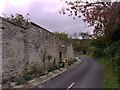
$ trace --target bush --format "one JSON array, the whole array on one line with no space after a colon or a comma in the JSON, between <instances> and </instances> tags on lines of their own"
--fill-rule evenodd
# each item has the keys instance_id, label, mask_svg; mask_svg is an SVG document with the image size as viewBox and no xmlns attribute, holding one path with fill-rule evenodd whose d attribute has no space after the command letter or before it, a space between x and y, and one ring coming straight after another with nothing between
<instances>
[{"instance_id":1,"label":"bush","mask_svg":"<svg viewBox=\"0 0 120 90\"><path fill-rule=\"evenodd\" d=\"M27 81L31 80L33 77L33 75L29 74L25 75L22 77Z\"/></svg>"},{"instance_id":2,"label":"bush","mask_svg":"<svg viewBox=\"0 0 120 90\"><path fill-rule=\"evenodd\" d=\"M11 82L15 82L15 77L10 77L9 81Z\"/></svg>"},{"instance_id":3,"label":"bush","mask_svg":"<svg viewBox=\"0 0 120 90\"><path fill-rule=\"evenodd\" d=\"M34 65L33 65L31 66L30 66L22 71L21 76L17 77L18 78L12 77L11 76L10 81L13 82L17 82L17 85L23 84L37 76L39 76L44 75L43 68L40 68L38 65L38 67ZM55 65L53 68L52 66L52 70L57 68L55 67ZM51 71L51 68L50 69Z\"/></svg>"},{"instance_id":4,"label":"bush","mask_svg":"<svg viewBox=\"0 0 120 90\"><path fill-rule=\"evenodd\" d=\"M103 49L106 48L106 44L100 40L98 39L96 39L92 41L91 44L93 46L99 49Z\"/></svg>"},{"instance_id":5,"label":"bush","mask_svg":"<svg viewBox=\"0 0 120 90\"><path fill-rule=\"evenodd\" d=\"M63 68L65 65L66 64L62 61L58 62L58 64L59 68Z\"/></svg>"},{"instance_id":6,"label":"bush","mask_svg":"<svg viewBox=\"0 0 120 90\"><path fill-rule=\"evenodd\" d=\"M73 63L77 60L75 59L71 59L73 60L69 60L67 61L68 65L74 64Z\"/></svg>"},{"instance_id":7,"label":"bush","mask_svg":"<svg viewBox=\"0 0 120 90\"><path fill-rule=\"evenodd\" d=\"M34 74L30 72L32 71L28 68L24 68L26 69L22 70L21 74L24 76L24 75L29 74Z\"/></svg>"},{"instance_id":8,"label":"bush","mask_svg":"<svg viewBox=\"0 0 120 90\"><path fill-rule=\"evenodd\" d=\"M109 47L105 49L106 55L111 56L109 57L114 57L115 54L119 51L120 47L120 39L119 41L112 43Z\"/></svg>"},{"instance_id":9,"label":"bush","mask_svg":"<svg viewBox=\"0 0 120 90\"><path fill-rule=\"evenodd\" d=\"M75 45L73 46L75 51L78 52L80 52L82 49L83 48L79 45Z\"/></svg>"},{"instance_id":10,"label":"bush","mask_svg":"<svg viewBox=\"0 0 120 90\"><path fill-rule=\"evenodd\" d=\"M94 49L94 53L93 56L96 57L100 57L105 55L103 50L101 49L96 49L95 51Z\"/></svg>"},{"instance_id":11,"label":"bush","mask_svg":"<svg viewBox=\"0 0 120 90\"><path fill-rule=\"evenodd\" d=\"M116 72L112 69L114 68L112 65L110 58L106 57L102 57L100 60L100 63L103 65L104 69L103 67L104 70L105 78L104 82L105 86L105 88L117 88L118 86L118 80L119 82L118 78L119 80L118 73L114 73Z\"/></svg>"},{"instance_id":12,"label":"bush","mask_svg":"<svg viewBox=\"0 0 120 90\"><path fill-rule=\"evenodd\" d=\"M112 42L120 40L120 25L115 24L113 27L113 31L111 36Z\"/></svg>"},{"instance_id":13,"label":"bush","mask_svg":"<svg viewBox=\"0 0 120 90\"><path fill-rule=\"evenodd\" d=\"M27 81L28 81L34 78L35 77L39 76L44 75L43 68L40 67L35 65L32 65L30 66L24 70L22 72L22 77Z\"/></svg>"},{"instance_id":14,"label":"bush","mask_svg":"<svg viewBox=\"0 0 120 90\"><path fill-rule=\"evenodd\" d=\"M26 81L22 76L17 78L14 80L18 83L16 84L19 85L26 83Z\"/></svg>"},{"instance_id":15,"label":"bush","mask_svg":"<svg viewBox=\"0 0 120 90\"><path fill-rule=\"evenodd\" d=\"M119 51L115 54L114 61L117 65L118 64L119 67L120 65L120 48Z\"/></svg>"},{"instance_id":16,"label":"bush","mask_svg":"<svg viewBox=\"0 0 120 90\"><path fill-rule=\"evenodd\" d=\"M58 65L54 65L50 67L49 67L47 71L49 72L53 71L60 68L59 67Z\"/></svg>"},{"instance_id":17,"label":"bush","mask_svg":"<svg viewBox=\"0 0 120 90\"><path fill-rule=\"evenodd\" d=\"M113 63L112 61L113 65L114 73L118 74L120 65L120 49L115 55L113 58Z\"/></svg>"}]
</instances>

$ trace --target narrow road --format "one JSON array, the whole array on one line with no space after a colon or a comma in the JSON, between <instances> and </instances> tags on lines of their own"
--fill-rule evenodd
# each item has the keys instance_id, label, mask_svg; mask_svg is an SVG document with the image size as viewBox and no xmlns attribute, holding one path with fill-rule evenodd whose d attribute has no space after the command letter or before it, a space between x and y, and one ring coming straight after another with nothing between
<instances>
[{"instance_id":1,"label":"narrow road","mask_svg":"<svg viewBox=\"0 0 120 90\"><path fill-rule=\"evenodd\" d=\"M96 61L92 59L84 57L80 57L80 58L82 62L80 65L78 65L75 67L66 71L66 72L53 79L48 81L45 83L41 85L38 85L38 88L64 88L68 89L73 88L102 88L104 87L103 83L104 79L103 71L101 65Z\"/></svg>"}]
</instances>

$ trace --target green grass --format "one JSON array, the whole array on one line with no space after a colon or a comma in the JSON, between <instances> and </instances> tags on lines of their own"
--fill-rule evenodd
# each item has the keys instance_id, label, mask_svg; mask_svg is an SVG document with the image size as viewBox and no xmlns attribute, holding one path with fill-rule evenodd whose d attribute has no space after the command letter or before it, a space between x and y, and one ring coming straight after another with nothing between
<instances>
[{"instance_id":1,"label":"green grass","mask_svg":"<svg viewBox=\"0 0 120 90\"><path fill-rule=\"evenodd\" d=\"M105 81L104 82L105 88L118 88L118 75L114 73L112 65L111 66L110 61L105 58L101 58L100 63L103 65L105 77Z\"/></svg>"},{"instance_id":2,"label":"green grass","mask_svg":"<svg viewBox=\"0 0 120 90\"><path fill-rule=\"evenodd\" d=\"M102 65L104 70L105 79L104 80L104 87L107 88L113 88L113 90L116 88L120 87L120 84L118 84L118 73L115 73L115 70L114 70L112 65L110 61L111 60L105 57L101 57L97 58L91 55L84 55L84 56L92 58L99 61Z\"/></svg>"}]
</instances>

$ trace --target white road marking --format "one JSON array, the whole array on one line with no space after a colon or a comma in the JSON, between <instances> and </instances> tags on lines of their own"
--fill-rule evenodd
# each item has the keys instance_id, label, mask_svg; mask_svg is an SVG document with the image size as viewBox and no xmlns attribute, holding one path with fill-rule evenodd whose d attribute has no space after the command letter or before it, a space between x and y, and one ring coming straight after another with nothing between
<instances>
[{"instance_id":1,"label":"white road marking","mask_svg":"<svg viewBox=\"0 0 120 90\"><path fill-rule=\"evenodd\" d=\"M66 90L68 90L74 86L75 84L76 83L72 83Z\"/></svg>"}]
</instances>

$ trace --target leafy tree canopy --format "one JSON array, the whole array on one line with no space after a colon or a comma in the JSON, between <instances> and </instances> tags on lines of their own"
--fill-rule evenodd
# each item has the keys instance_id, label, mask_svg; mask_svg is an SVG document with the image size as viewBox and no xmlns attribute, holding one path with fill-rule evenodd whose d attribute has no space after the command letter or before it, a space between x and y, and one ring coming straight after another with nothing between
<instances>
[{"instance_id":1,"label":"leafy tree canopy","mask_svg":"<svg viewBox=\"0 0 120 90\"><path fill-rule=\"evenodd\" d=\"M109 44L111 41L111 37L113 34L113 25L117 25L120 26L120 2L98 2L100 1L94 2L84 2L76 0L77 1L66 1L65 4L66 2L66 7L62 8L63 9L59 12L62 14L68 14L68 16L72 16L80 18L81 17L83 18L84 17L83 21L89 23L89 26L94 26L94 37L106 42L106 44ZM115 31L114 34L115 36Z\"/></svg>"}]
</instances>

